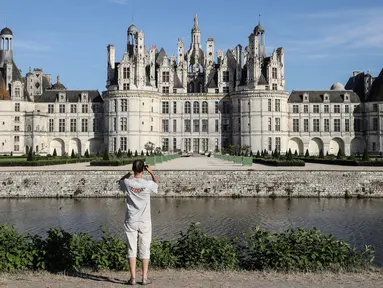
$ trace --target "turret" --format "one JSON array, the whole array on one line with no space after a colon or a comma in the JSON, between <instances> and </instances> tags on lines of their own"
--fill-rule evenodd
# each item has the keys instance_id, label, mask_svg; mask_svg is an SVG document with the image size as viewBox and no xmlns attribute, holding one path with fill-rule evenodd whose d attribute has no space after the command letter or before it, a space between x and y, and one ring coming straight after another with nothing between
<instances>
[{"instance_id":1,"label":"turret","mask_svg":"<svg viewBox=\"0 0 383 288\"><path fill-rule=\"evenodd\" d=\"M115 49L114 45L109 45L107 46L108 56L108 73L107 77L108 81L107 87L108 86L110 85L110 81L113 79L115 70Z\"/></svg>"},{"instance_id":2,"label":"turret","mask_svg":"<svg viewBox=\"0 0 383 288\"><path fill-rule=\"evenodd\" d=\"M191 32L192 40L192 44L191 45L197 48L201 48L201 33L200 29L198 25L198 17L196 14L194 20L194 25Z\"/></svg>"},{"instance_id":3,"label":"turret","mask_svg":"<svg viewBox=\"0 0 383 288\"><path fill-rule=\"evenodd\" d=\"M4 64L7 62L12 63L13 61L13 33L10 29L6 27L7 28L2 29L0 33L0 67L4 67Z\"/></svg>"}]
</instances>

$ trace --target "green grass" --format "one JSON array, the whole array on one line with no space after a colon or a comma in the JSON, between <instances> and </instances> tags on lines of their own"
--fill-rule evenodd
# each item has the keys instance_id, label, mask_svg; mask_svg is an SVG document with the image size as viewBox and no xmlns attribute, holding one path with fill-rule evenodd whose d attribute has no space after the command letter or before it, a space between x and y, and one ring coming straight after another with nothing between
<instances>
[{"instance_id":1,"label":"green grass","mask_svg":"<svg viewBox=\"0 0 383 288\"><path fill-rule=\"evenodd\" d=\"M24 162L28 159L26 158L0 158L0 162L10 162L8 161L17 162Z\"/></svg>"}]
</instances>

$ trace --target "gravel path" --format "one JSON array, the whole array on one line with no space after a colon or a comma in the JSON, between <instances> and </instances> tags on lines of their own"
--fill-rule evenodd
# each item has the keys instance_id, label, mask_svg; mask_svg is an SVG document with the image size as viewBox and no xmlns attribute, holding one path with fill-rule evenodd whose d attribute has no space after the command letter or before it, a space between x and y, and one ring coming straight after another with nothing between
<instances>
[{"instance_id":1,"label":"gravel path","mask_svg":"<svg viewBox=\"0 0 383 288\"><path fill-rule=\"evenodd\" d=\"M153 282L149 287L179 288L184 287L238 287L242 288L249 287L260 287L265 288L272 287L285 288L289 287L300 288L315 288L320 287L327 288L331 287L364 288L370 288L383 287L383 275L382 271L376 272L368 272L353 274L320 273L316 274L307 273L309 274L297 273L293 274L273 273L251 272L220 272L198 271L170 270L163 270L159 271L151 271L150 276ZM72 276L53 275L45 272L39 273L28 273L13 275L0 274L0 287L28 287L32 288L53 287L67 288L78 287L126 287L126 282L128 278L128 273L116 272L90 273L81 275L76 277Z\"/></svg>"}]
</instances>

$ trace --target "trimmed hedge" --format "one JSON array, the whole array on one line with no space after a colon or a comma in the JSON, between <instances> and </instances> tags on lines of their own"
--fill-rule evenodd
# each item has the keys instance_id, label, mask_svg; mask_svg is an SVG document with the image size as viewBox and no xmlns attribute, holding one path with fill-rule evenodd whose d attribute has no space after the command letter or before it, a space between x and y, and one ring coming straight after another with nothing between
<instances>
[{"instance_id":1,"label":"trimmed hedge","mask_svg":"<svg viewBox=\"0 0 383 288\"><path fill-rule=\"evenodd\" d=\"M90 165L93 166L122 166L130 164L132 164L134 160L140 159L145 161L145 158L142 158L138 157L136 158L128 158L109 160L95 160L90 162Z\"/></svg>"},{"instance_id":2,"label":"trimmed hedge","mask_svg":"<svg viewBox=\"0 0 383 288\"><path fill-rule=\"evenodd\" d=\"M383 160L373 161L350 160L348 159L329 159L309 158L301 158L304 162L311 163L327 164L332 165L353 166L383 166Z\"/></svg>"},{"instance_id":3,"label":"trimmed hedge","mask_svg":"<svg viewBox=\"0 0 383 288\"><path fill-rule=\"evenodd\" d=\"M79 163L83 163L91 161L93 159L85 158L76 158L72 159L68 158L70 159L58 159L46 160L42 160L24 161L26 162L20 161L10 161L12 160L6 161L0 161L0 166L8 167L15 166L42 166L57 165L70 164Z\"/></svg>"},{"instance_id":4,"label":"trimmed hedge","mask_svg":"<svg viewBox=\"0 0 383 288\"><path fill-rule=\"evenodd\" d=\"M181 233L181 237L175 241L153 240L151 246L151 257L150 262L152 267L164 269L171 268L221 270L234 270L243 269L248 270L305 271L336 271L343 270L352 271L369 268L373 265L374 257L374 249L370 246L366 245L359 251L343 241L336 240L332 235L325 235L315 228L311 230L299 229L288 230L282 233L274 233L257 228L239 236L233 239L208 235L203 231L198 223L193 223L185 233ZM128 252L127 244L103 229L103 238L99 242L86 233L71 234L61 229L49 229L45 239L39 236L19 234L14 227L0 225L0 272L11 272L25 270L46 270L51 272L70 271L78 271L82 268L97 270L107 269L121 271L127 271L129 267L127 256Z\"/></svg>"},{"instance_id":5,"label":"trimmed hedge","mask_svg":"<svg viewBox=\"0 0 383 288\"><path fill-rule=\"evenodd\" d=\"M269 159L257 158L253 158L253 163L256 163L271 166L305 166L305 162L301 160L297 159L289 160Z\"/></svg>"}]
</instances>

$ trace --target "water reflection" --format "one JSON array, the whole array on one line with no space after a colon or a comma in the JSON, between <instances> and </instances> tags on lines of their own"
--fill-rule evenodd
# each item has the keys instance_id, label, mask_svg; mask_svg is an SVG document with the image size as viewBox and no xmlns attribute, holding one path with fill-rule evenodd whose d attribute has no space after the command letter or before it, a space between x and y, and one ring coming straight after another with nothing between
<instances>
[{"instance_id":1,"label":"water reflection","mask_svg":"<svg viewBox=\"0 0 383 288\"><path fill-rule=\"evenodd\" d=\"M338 238L342 239L359 248L366 244L374 245L376 249L377 263L383 266L383 229L381 225L383 221L383 199L365 199L361 200L353 199L267 199L245 198L241 199L209 198L190 199L170 198L162 199L153 199L152 206L153 230L154 237L164 239L174 239L178 237L180 231L185 231L191 222L200 221L208 233L223 236L235 236L242 232L249 231L257 226L279 232L296 227L311 228L315 226L325 233L331 233ZM20 232L26 232L43 235L47 229L61 227L70 232L86 232L96 237L101 237L100 225L123 237L122 226L125 210L124 199L1 199L0 204L0 223L14 224Z\"/></svg>"}]
</instances>

